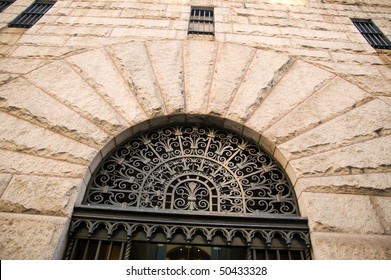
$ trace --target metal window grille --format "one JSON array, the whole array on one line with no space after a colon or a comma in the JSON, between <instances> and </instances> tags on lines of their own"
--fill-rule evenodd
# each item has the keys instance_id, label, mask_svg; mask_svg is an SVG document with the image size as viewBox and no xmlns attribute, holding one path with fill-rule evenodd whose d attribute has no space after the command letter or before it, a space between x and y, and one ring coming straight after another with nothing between
<instances>
[{"instance_id":1,"label":"metal window grille","mask_svg":"<svg viewBox=\"0 0 391 280\"><path fill-rule=\"evenodd\" d=\"M284 171L272 157L259 146L231 131L199 124L179 124L171 126L158 127L135 135L114 149L101 163L95 172L89 184L84 200L80 206L75 207L69 231L68 245L64 259L174 259L180 255L180 249L187 249L194 259L199 257L193 255L207 247L211 259L311 259L310 248L310 239L307 219L300 217L293 189ZM201 259L208 259L204 254Z\"/></svg>"},{"instance_id":2,"label":"metal window grille","mask_svg":"<svg viewBox=\"0 0 391 280\"><path fill-rule=\"evenodd\" d=\"M54 4L53 2L35 2L30 6L10 23L9 22L9 27L13 27L28 28L32 27Z\"/></svg>"},{"instance_id":3,"label":"metal window grille","mask_svg":"<svg viewBox=\"0 0 391 280\"><path fill-rule=\"evenodd\" d=\"M2 0L4 1L0 1L0 12L4 11L7 7L8 7L14 2L16 1L14 0Z\"/></svg>"},{"instance_id":4,"label":"metal window grille","mask_svg":"<svg viewBox=\"0 0 391 280\"><path fill-rule=\"evenodd\" d=\"M391 43L369 18L369 20L365 19L352 19L352 21L356 27L372 47L382 49L391 49Z\"/></svg>"},{"instance_id":5,"label":"metal window grille","mask_svg":"<svg viewBox=\"0 0 391 280\"><path fill-rule=\"evenodd\" d=\"M214 12L213 8L197 7L192 7L190 17L188 34L197 34L214 35Z\"/></svg>"}]
</instances>

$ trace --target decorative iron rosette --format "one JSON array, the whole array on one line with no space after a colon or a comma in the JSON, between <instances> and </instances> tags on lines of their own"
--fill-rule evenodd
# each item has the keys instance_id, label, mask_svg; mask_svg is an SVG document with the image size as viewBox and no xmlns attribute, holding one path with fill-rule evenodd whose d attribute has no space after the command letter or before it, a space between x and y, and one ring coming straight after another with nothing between
<instances>
[{"instance_id":1,"label":"decorative iron rosette","mask_svg":"<svg viewBox=\"0 0 391 280\"><path fill-rule=\"evenodd\" d=\"M233 132L211 127L191 125L177 125L150 130L134 136L116 148L101 164L91 180L84 203L90 205L99 205L117 208L144 209L163 211L194 211L219 214L298 214L292 187L284 171L269 154L256 145Z\"/></svg>"}]
</instances>

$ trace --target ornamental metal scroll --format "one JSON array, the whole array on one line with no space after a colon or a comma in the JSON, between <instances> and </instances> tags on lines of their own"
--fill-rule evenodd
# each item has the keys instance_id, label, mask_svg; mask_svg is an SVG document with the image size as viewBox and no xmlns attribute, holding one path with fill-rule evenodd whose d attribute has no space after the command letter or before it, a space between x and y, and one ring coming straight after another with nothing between
<instances>
[{"instance_id":1,"label":"ornamental metal scroll","mask_svg":"<svg viewBox=\"0 0 391 280\"><path fill-rule=\"evenodd\" d=\"M256 145L233 132L211 127L191 125L179 125L150 130L135 136L116 148L102 163L94 175L89 187L84 203L88 205L100 205L111 208L148 209L152 211L190 211L220 215L227 214L298 214L296 202L292 188L286 175L282 169L269 154Z\"/></svg>"}]
</instances>

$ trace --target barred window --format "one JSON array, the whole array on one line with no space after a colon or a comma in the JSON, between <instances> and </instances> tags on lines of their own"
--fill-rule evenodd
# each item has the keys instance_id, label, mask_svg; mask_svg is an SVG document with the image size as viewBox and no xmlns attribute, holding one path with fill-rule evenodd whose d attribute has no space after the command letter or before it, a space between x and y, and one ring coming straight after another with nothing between
<instances>
[{"instance_id":1,"label":"barred window","mask_svg":"<svg viewBox=\"0 0 391 280\"><path fill-rule=\"evenodd\" d=\"M352 19L352 21L356 27L372 47L380 49L391 49L391 43L384 35L374 23L369 19Z\"/></svg>"},{"instance_id":2,"label":"barred window","mask_svg":"<svg viewBox=\"0 0 391 280\"><path fill-rule=\"evenodd\" d=\"M54 4L54 2L47 2L37 1L31 5L23 12L10 23L9 22L9 27L29 28L33 26Z\"/></svg>"},{"instance_id":3,"label":"barred window","mask_svg":"<svg viewBox=\"0 0 391 280\"><path fill-rule=\"evenodd\" d=\"M4 1L0 1L0 12L4 11L7 7L8 7L14 2L16 1L14 0L2 0Z\"/></svg>"},{"instance_id":4,"label":"barred window","mask_svg":"<svg viewBox=\"0 0 391 280\"><path fill-rule=\"evenodd\" d=\"M308 220L300 216L293 187L281 166L262 148L234 132L207 125L191 124L180 124L156 128L136 134L115 148L100 164L91 179L81 206L75 206L69 231L68 244L64 259L207 259L213 260L254 259L311 259Z\"/></svg>"},{"instance_id":5,"label":"barred window","mask_svg":"<svg viewBox=\"0 0 391 280\"><path fill-rule=\"evenodd\" d=\"M192 7L191 10L188 33L191 34L197 34L214 35L214 12L213 8L203 7Z\"/></svg>"}]
</instances>

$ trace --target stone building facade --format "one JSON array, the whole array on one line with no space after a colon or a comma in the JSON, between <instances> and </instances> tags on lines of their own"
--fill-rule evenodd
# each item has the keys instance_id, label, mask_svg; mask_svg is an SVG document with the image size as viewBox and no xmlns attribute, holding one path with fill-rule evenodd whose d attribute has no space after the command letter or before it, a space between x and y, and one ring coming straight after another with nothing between
<instances>
[{"instance_id":1,"label":"stone building facade","mask_svg":"<svg viewBox=\"0 0 391 280\"><path fill-rule=\"evenodd\" d=\"M210 120L257 143L271 154L285 170L294 188L302 217L308 217L313 259L391 259L391 52L372 48L353 24L351 19L371 19L387 38L391 38L391 2L387 0L100 0L60 0L31 28L12 28L7 25L31 4L33 0L17 0L0 14L0 259L62 259L65 251L70 220L75 205L80 205L90 179L96 168L108 153L130 136L160 124L183 123ZM214 7L214 35L188 35L190 6Z\"/></svg>"}]
</instances>

